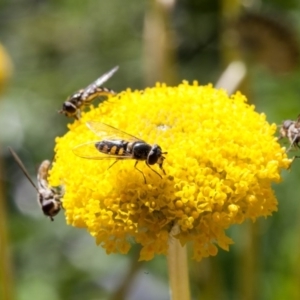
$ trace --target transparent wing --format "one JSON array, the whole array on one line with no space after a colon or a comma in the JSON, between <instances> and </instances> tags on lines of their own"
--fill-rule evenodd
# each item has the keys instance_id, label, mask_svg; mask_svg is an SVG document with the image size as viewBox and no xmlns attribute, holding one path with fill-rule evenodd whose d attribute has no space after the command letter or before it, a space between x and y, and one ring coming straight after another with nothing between
<instances>
[{"instance_id":1,"label":"transparent wing","mask_svg":"<svg viewBox=\"0 0 300 300\"><path fill-rule=\"evenodd\" d=\"M88 128L103 140L105 139L108 140L124 140L129 142L140 141L144 142L144 141L136 137L107 124L99 122L93 121L88 121L86 124Z\"/></svg>"},{"instance_id":2,"label":"transparent wing","mask_svg":"<svg viewBox=\"0 0 300 300\"><path fill-rule=\"evenodd\" d=\"M92 141L94 142L89 142L82 144L76 146L72 149L74 154L82 158L98 160L113 159L119 160L122 159L132 159L132 155L128 154L123 156L117 155L108 154L101 152L97 149L95 145L95 144L100 141Z\"/></svg>"},{"instance_id":3,"label":"transparent wing","mask_svg":"<svg viewBox=\"0 0 300 300\"><path fill-rule=\"evenodd\" d=\"M32 185L37 191L39 194L39 191L37 187L33 181L32 180L26 169L21 160L14 150L10 147L8 147L9 150L16 162L19 166L21 170L22 170L24 174Z\"/></svg>"},{"instance_id":4,"label":"transparent wing","mask_svg":"<svg viewBox=\"0 0 300 300\"><path fill-rule=\"evenodd\" d=\"M82 95L83 99L89 91L89 90L94 88L95 87L99 87L111 77L112 77L115 72L119 69L119 66L117 66L115 67L106 73L101 76L92 83L85 88L83 93Z\"/></svg>"},{"instance_id":5,"label":"transparent wing","mask_svg":"<svg viewBox=\"0 0 300 300\"><path fill-rule=\"evenodd\" d=\"M115 67L101 76L96 80L95 80L94 84L99 87L100 86L110 78L114 75L114 74L119 68L119 66L117 66Z\"/></svg>"}]
</instances>

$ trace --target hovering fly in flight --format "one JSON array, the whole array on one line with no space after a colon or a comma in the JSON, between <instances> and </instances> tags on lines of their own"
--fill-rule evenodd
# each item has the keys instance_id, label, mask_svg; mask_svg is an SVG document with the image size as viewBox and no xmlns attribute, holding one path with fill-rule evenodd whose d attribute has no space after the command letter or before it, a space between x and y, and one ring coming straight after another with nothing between
<instances>
[{"instance_id":1,"label":"hovering fly in flight","mask_svg":"<svg viewBox=\"0 0 300 300\"><path fill-rule=\"evenodd\" d=\"M134 167L143 175L144 181L146 184L146 179L144 173L136 167L139 161L143 160L150 169L162 178L162 176L150 166L157 163L165 175L163 167L163 162L165 158L162 154L167 154L167 152L163 152L160 146L156 144L151 145L136 137L109 125L98 122L90 121L86 123L88 128L98 136L102 138L102 140L97 142L89 142L76 146L73 150L74 154L82 158L99 160L112 159L116 160L110 167L119 160L131 159L136 160Z\"/></svg>"},{"instance_id":2,"label":"hovering fly in flight","mask_svg":"<svg viewBox=\"0 0 300 300\"><path fill-rule=\"evenodd\" d=\"M13 149L9 147L8 148L12 155L15 160L29 181L36 190L37 192L37 200L44 214L48 217L53 221L53 217L58 214L62 207L61 199L64 193L62 192L58 192L58 190L49 186L47 179L48 173L51 164L49 160L45 160L40 164L37 175L37 186L35 185L18 155L17 155Z\"/></svg>"},{"instance_id":3,"label":"hovering fly in flight","mask_svg":"<svg viewBox=\"0 0 300 300\"><path fill-rule=\"evenodd\" d=\"M81 114L81 110L83 106L89 106L93 100L101 96L115 95L116 94L113 90L100 86L105 82L117 71L119 67L117 66L112 69L97 79L92 83L85 88L81 89L70 96L63 104L62 109L57 112L65 115L69 117L73 117L76 119L80 119Z\"/></svg>"}]
</instances>

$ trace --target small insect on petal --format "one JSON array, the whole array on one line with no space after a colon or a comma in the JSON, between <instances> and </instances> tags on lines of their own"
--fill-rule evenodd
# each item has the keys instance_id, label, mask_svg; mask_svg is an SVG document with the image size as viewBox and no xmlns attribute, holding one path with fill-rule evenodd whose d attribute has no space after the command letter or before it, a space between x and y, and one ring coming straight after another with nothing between
<instances>
[{"instance_id":1,"label":"small insect on petal","mask_svg":"<svg viewBox=\"0 0 300 300\"><path fill-rule=\"evenodd\" d=\"M300 116L299 114L296 121L288 120L283 121L283 122L280 128L280 135L278 139L281 139L286 137L289 139L290 143L290 147L285 151L288 152L290 151L292 147L299 148L300 148L299 144L300 142Z\"/></svg>"},{"instance_id":2,"label":"small insect on petal","mask_svg":"<svg viewBox=\"0 0 300 300\"><path fill-rule=\"evenodd\" d=\"M105 82L117 71L119 67L117 66L112 69L100 77L83 89L81 89L70 96L63 104L62 109L58 111L60 114L64 114L68 117L73 117L76 119L80 119L81 115L81 110L83 106L89 106L93 100L99 97L104 96L114 95L116 94L113 90L100 86Z\"/></svg>"},{"instance_id":3,"label":"small insect on petal","mask_svg":"<svg viewBox=\"0 0 300 300\"><path fill-rule=\"evenodd\" d=\"M35 185L18 155L16 153L13 149L9 147L8 149L24 174L37 192L37 200L44 214L50 218L53 222L53 217L58 214L62 207L61 199L65 193L61 190L60 192L56 189L50 186L49 185L47 180L48 174L49 169L51 164L49 160L45 160L40 164L37 175L37 185Z\"/></svg>"}]
</instances>

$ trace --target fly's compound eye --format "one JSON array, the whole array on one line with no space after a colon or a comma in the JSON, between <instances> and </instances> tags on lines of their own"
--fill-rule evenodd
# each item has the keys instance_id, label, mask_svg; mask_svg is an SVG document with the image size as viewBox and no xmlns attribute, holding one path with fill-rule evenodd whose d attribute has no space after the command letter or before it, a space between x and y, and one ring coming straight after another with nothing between
<instances>
[{"instance_id":1,"label":"fly's compound eye","mask_svg":"<svg viewBox=\"0 0 300 300\"><path fill-rule=\"evenodd\" d=\"M162 153L160 146L156 145L153 145L153 146L148 155L147 160L148 164L151 165L155 164L158 160L161 157Z\"/></svg>"},{"instance_id":2,"label":"fly's compound eye","mask_svg":"<svg viewBox=\"0 0 300 300\"><path fill-rule=\"evenodd\" d=\"M65 103L64 101L63 107L63 111L65 111L69 113L75 113L77 110L76 106L72 103L68 101L66 101Z\"/></svg>"}]
</instances>

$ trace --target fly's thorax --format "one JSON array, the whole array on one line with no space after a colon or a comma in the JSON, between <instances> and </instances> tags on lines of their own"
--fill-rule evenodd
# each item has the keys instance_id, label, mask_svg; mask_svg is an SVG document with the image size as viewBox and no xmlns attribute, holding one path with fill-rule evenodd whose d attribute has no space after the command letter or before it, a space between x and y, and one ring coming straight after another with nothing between
<instances>
[{"instance_id":1,"label":"fly's thorax","mask_svg":"<svg viewBox=\"0 0 300 300\"><path fill-rule=\"evenodd\" d=\"M135 141L137 142L133 142L131 148L132 146L132 155L134 159L141 160L147 160L148 155L151 150L152 146L142 141Z\"/></svg>"},{"instance_id":2,"label":"fly's thorax","mask_svg":"<svg viewBox=\"0 0 300 300\"><path fill-rule=\"evenodd\" d=\"M78 103L82 103L82 96L84 92L84 90L82 89L73 94L69 97L68 98L65 102L65 103L68 102L73 104L77 106Z\"/></svg>"},{"instance_id":3,"label":"fly's thorax","mask_svg":"<svg viewBox=\"0 0 300 300\"><path fill-rule=\"evenodd\" d=\"M53 200L55 197L55 193L49 188L39 188L38 197L38 201L41 206L43 202L47 200Z\"/></svg>"}]
</instances>

